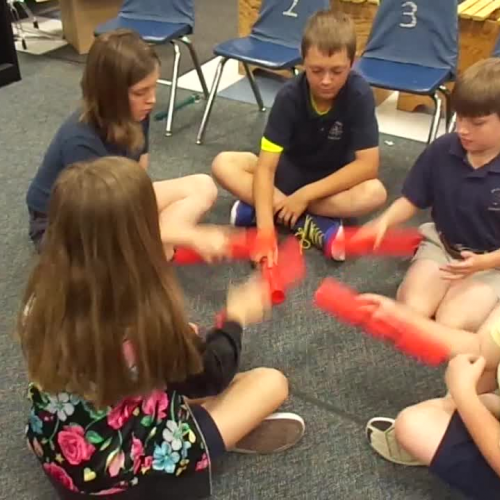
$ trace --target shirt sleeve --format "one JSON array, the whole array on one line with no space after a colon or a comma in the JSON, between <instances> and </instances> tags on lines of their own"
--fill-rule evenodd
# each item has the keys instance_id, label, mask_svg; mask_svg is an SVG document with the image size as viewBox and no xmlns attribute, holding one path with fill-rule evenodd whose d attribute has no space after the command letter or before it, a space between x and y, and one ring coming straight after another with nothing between
<instances>
[{"instance_id":1,"label":"shirt sleeve","mask_svg":"<svg viewBox=\"0 0 500 500\"><path fill-rule=\"evenodd\" d=\"M433 154L431 144L419 157L407 176L403 185L402 194L414 205L420 209L430 208L433 204L432 177Z\"/></svg>"},{"instance_id":2,"label":"shirt sleeve","mask_svg":"<svg viewBox=\"0 0 500 500\"><path fill-rule=\"evenodd\" d=\"M93 138L82 135L69 138L62 144L61 151L63 165L66 167L78 162L89 161L98 158L109 156L109 154L101 142L97 138Z\"/></svg>"},{"instance_id":3,"label":"shirt sleeve","mask_svg":"<svg viewBox=\"0 0 500 500\"><path fill-rule=\"evenodd\" d=\"M379 131L375 111L375 102L372 90L369 88L363 93L353 100L352 105L352 112L351 147L351 151L359 151L372 148L379 146Z\"/></svg>"},{"instance_id":4,"label":"shirt sleeve","mask_svg":"<svg viewBox=\"0 0 500 500\"><path fill-rule=\"evenodd\" d=\"M169 389L173 389L190 398L197 398L215 395L223 391L233 379L238 371L242 344L241 340L242 332L242 327L238 323L232 322L226 322L221 328L212 330L207 334L203 354L203 372L194 376L183 382L179 383L168 383Z\"/></svg>"},{"instance_id":5,"label":"shirt sleeve","mask_svg":"<svg viewBox=\"0 0 500 500\"><path fill-rule=\"evenodd\" d=\"M296 121L296 104L287 86L285 86L277 94L267 122L264 134L265 139L275 146L280 147L285 150L290 148L292 141L293 132Z\"/></svg>"},{"instance_id":6,"label":"shirt sleeve","mask_svg":"<svg viewBox=\"0 0 500 500\"><path fill-rule=\"evenodd\" d=\"M261 150L266 152L275 153L280 153L283 151L283 147L276 144L270 141L265 137L263 137L261 141Z\"/></svg>"}]
</instances>

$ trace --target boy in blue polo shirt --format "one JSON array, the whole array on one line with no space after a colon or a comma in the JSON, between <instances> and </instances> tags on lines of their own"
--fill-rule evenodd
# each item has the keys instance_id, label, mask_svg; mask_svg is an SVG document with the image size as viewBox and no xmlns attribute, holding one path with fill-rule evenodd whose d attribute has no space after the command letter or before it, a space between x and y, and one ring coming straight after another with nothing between
<instances>
[{"instance_id":1,"label":"boy in blue polo shirt","mask_svg":"<svg viewBox=\"0 0 500 500\"><path fill-rule=\"evenodd\" d=\"M225 152L218 155L213 164L212 171L217 181L240 200L233 207L231 221L238 226L256 225L267 242L264 256L274 259L275 240L273 236L275 219L298 233L306 248L312 244L321 248L329 257L342 260L342 246L334 243L342 240L342 227L340 218L361 216L383 205L386 199L385 189L377 178L379 164L378 133L373 94L367 82L351 69L356 50L356 36L353 22L345 14L328 11L319 11L310 18L304 32L302 44L305 72L287 82L277 94L263 137L259 156L246 152Z\"/></svg>"},{"instance_id":2,"label":"boy in blue polo shirt","mask_svg":"<svg viewBox=\"0 0 500 500\"><path fill-rule=\"evenodd\" d=\"M412 264L397 293L398 300L427 317L435 317L436 321L449 327L477 331L496 305L500 296L500 58L479 61L458 78L452 94L452 103L457 115L457 132L440 137L423 152L411 170L403 186L402 197L397 200L380 216L365 227L359 234L360 238L372 234L379 242L387 229L408 220L420 209L431 208L432 222L420 226L424 239L416 253Z\"/></svg>"}]
</instances>

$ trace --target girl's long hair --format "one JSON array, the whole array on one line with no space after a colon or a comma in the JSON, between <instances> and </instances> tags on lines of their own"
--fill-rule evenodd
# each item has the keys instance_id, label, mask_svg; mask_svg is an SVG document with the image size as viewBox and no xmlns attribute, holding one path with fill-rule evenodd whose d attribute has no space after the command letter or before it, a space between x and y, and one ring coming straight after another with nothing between
<instances>
[{"instance_id":1,"label":"girl's long hair","mask_svg":"<svg viewBox=\"0 0 500 500\"><path fill-rule=\"evenodd\" d=\"M202 343L188 324L184 310L181 293L165 257L161 240L155 193L149 177L135 161L117 157L109 157L68 167L59 177L52 193L49 211L49 222L40 259L29 280L18 322L18 329L31 380L51 394L67 391L88 399L98 406L111 405L128 396L146 394L155 389L163 389L168 382L183 381L202 370ZM124 353L123 344L129 340L135 356L135 369L131 370Z\"/></svg>"},{"instance_id":2,"label":"girl's long hair","mask_svg":"<svg viewBox=\"0 0 500 500\"><path fill-rule=\"evenodd\" d=\"M144 144L144 135L140 124L132 119L129 101L129 89L154 72L160 63L158 57L153 48L143 41L138 34L130 30L118 29L97 37L90 49L81 83L83 98L83 110L81 119L95 127L106 141L113 143L129 151L134 152L140 151Z\"/></svg>"}]
</instances>

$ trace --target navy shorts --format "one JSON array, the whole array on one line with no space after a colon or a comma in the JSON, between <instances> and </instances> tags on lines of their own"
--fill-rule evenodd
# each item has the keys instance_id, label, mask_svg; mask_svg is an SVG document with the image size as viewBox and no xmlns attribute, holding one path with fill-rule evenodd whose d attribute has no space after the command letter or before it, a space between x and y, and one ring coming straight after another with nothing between
<instances>
[{"instance_id":1,"label":"navy shorts","mask_svg":"<svg viewBox=\"0 0 500 500\"><path fill-rule=\"evenodd\" d=\"M295 164L282 154L279 161L275 176L275 187L281 191L284 195L289 195L308 184L322 179L334 173L332 170L319 170L311 171L301 166Z\"/></svg>"},{"instance_id":2,"label":"navy shorts","mask_svg":"<svg viewBox=\"0 0 500 500\"><path fill-rule=\"evenodd\" d=\"M223 455L226 451L225 445L219 430L208 411L202 405L190 405L190 408L193 415L205 440L211 461L216 459Z\"/></svg>"},{"instance_id":3,"label":"navy shorts","mask_svg":"<svg viewBox=\"0 0 500 500\"><path fill-rule=\"evenodd\" d=\"M48 224L48 220L47 215L33 210L29 208L29 236L38 252L41 250L42 240L46 230Z\"/></svg>"},{"instance_id":4,"label":"navy shorts","mask_svg":"<svg viewBox=\"0 0 500 500\"><path fill-rule=\"evenodd\" d=\"M449 485L459 490L469 498L480 500L498 500L500 496L500 478L490 466L471 437L458 412L455 412L435 455L430 466L430 470ZM495 445L500 446L499 442Z\"/></svg>"}]
</instances>

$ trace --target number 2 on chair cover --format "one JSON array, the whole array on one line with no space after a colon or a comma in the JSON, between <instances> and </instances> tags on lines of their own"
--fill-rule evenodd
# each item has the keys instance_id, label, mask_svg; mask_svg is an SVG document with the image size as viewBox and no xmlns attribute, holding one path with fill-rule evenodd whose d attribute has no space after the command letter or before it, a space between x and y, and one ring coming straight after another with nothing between
<instances>
[{"instance_id":1,"label":"number 2 on chair cover","mask_svg":"<svg viewBox=\"0 0 500 500\"><path fill-rule=\"evenodd\" d=\"M416 14L417 14L418 7L416 3L412 1L405 1L402 5L402 9L408 8L407 12L404 9L401 15L410 19L406 22L401 22L398 26L405 28L415 28L417 25L417 18Z\"/></svg>"},{"instance_id":2,"label":"number 2 on chair cover","mask_svg":"<svg viewBox=\"0 0 500 500\"><path fill-rule=\"evenodd\" d=\"M293 10L297 5L299 2L299 0L292 0L292 3L288 10L286 10L283 12L283 16L293 17L296 18L298 17L298 13L293 11Z\"/></svg>"}]
</instances>

